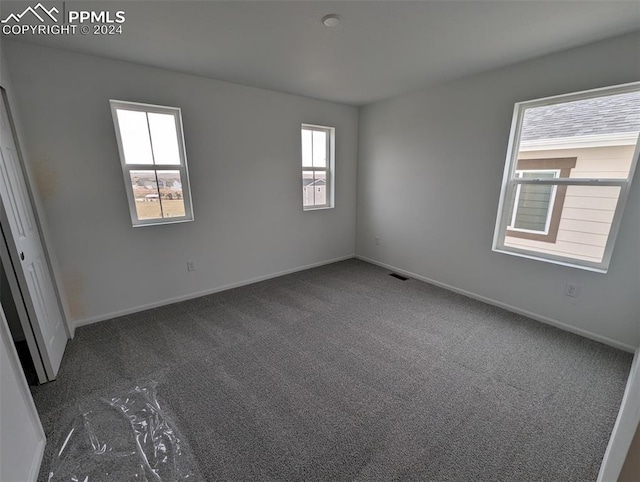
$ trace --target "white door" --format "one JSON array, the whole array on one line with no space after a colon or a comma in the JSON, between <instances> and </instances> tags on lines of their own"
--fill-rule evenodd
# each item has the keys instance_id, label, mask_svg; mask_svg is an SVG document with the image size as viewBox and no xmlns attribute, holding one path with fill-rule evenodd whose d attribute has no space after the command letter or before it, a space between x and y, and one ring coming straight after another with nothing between
<instances>
[{"instance_id":1,"label":"white door","mask_svg":"<svg viewBox=\"0 0 640 482\"><path fill-rule=\"evenodd\" d=\"M49 380L55 380L67 342L67 335L59 305L56 297L51 274L48 267L20 162L6 104L6 97L2 95L0 126L1 130L0 151L0 224L8 246L11 259L44 367Z\"/></svg>"}]
</instances>

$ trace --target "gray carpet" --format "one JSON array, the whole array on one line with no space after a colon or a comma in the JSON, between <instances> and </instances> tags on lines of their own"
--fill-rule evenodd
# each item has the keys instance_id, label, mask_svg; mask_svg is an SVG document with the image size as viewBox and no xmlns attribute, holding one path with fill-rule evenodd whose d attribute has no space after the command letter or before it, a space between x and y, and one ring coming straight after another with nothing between
<instances>
[{"instance_id":1,"label":"gray carpet","mask_svg":"<svg viewBox=\"0 0 640 482\"><path fill-rule=\"evenodd\" d=\"M68 346L58 380L32 390L50 441L62 432L65 414L79 399L109 394L145 380L158 381L158 397L189 444L200 474L207 480L283 480L594 481L622 398L631 359L629 354L415 280L402 281L388 276L388 271L357 260L349 260L209 296L80 328ZM55 447L48 445L41 475L46 474Z\"/></svg>"}]
</instances>

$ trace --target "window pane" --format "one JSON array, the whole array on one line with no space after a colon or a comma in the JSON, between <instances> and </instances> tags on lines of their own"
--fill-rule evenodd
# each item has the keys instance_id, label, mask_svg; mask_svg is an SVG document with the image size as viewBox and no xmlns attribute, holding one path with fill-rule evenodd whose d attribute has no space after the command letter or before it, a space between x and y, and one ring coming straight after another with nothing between
<instances>
[{"instance_id":1,"label":"window pane","mask_svg":"<svg viewBox=\"0 0 640 482\"><path fill-rule=\"evenodd\" d=\"M516 195L510 210L511 214L511 228L540 232L544 233L547 229L547 224L550 213L555 187L547 185L518 185L516 188ZM550 179L558 176L556 172L532 171L525 171L518 173L517 177L525 179ZM517 207L514 219L513 215L513 211L517 201Z\"/></svg>"},{"instance_id":2,"label":"window pane","mask_svg":"<svg viewBox=\"0 0 640 482\"><path fill-rule=\"evenodd\" d=\"M163 218L180 217L185 216L185 208L183 196L182 181L180 171L176 170L158 170L157 174L162 212Z\"/></svg>"},{"instance_id":3,"label":"window pane","mask_svg":"<svg viewBox=\"0 0 640 482\"><path fill-rule=\"evenodd\" d=\"M143 226L193 220L193 212L186 168L187 168L179 108L154 106L114 100L110 100L111 108L121 156L120 160L124 171L124 179L128 195L133 226Z\"/></svg>"},{"instance_id":4,"label":"window pane","mask_svg":"<svg viewBox=\"0 0 640 482\"><path fill-rule=\"evenodd\" d=\"M554 186L519 185L518 203L513 227L517 229L522 229L545 232Z\"/></svg>"},{"instance_id":5,"label":"window pane","mask_svg":"<svg viewBox=\"0 0 640 482\"><path fill-rule=\"evenodd\" d=\"M118 127L119 127L123 150L126 164L153 164L146 113L145 112L117 109Z\"/></svg>"},{"instance_id":6,"label":"window pane","mask_svg":"<svg viewBox=\"0 0 640 482\"><path fill-rule=\"evenodd\" d=\"M302 174L303 201L303 206L314 206L315 204L314 176L314 171L303 171Z\"/></svg>"},{"instance_id":7,"label":"window pane","mask_svg":"<svg viewBox=\"0 0 640 482\"><path fill-rule=\"evenodd\" d=\"M315 204L317 206L323 206L327 204L327 191L326 176L326 172L320 171L316 171L314 177Z\"/></svg>"},{"instance_id":8,"label":"window pane","mask_svg":"<svg viewBox=\"0 0 640 482\"><path fill-rule=\"evenodd\" d=\"M313 131L313 167L321 167L323 168L327 166L327 133L323 131Z\"/></svg>"},{"instance_id":9,"label":"window pane","mask_svg":"<svg viewBox=\"0 0 640 482\"><path fill-rule=\"evenodd\" d=\"M550 218L550 227L548 235L520 231L507 228L504 243L506 247L512 247L540 254L547 254L575 260L580 260L598 263L602 262L607 241L611 228L621 189L616 186L553 186L555 190L555 202L560 203L555 230L553 227L556 208ZM519 222L520 206L516 215L516 227L527 225L522 229L540 228L542 222L537 218L526 218ZM539 188L552 186L520 185L520 189L527 187ZM540 213L543 208L539 207L527 212L526 217L531 212ZM511 196L511 207L515 204ZM563 197L562 189L567 189Z\"/></svg>"},{"instance_id":10,"label":"window pane","mask_svg":"<svg viewBox=\"0 0 640 482\"><path fill-rule=\"evenodd\" d=\"M169 164L180 165L180 158L175 120L174 115L168 114L148 113L148 119L151 136L154 162L158 165L165 165Z\"/></svg>"},{"instance_id":11,"label":"window pane","mask_svg":"<svg viewBox=\"0 0 640 482\"><path fill-rule=\"evenodd\" d=\"M623 93L529 108L524 112L518 159L555 158L575 158L575 165L569 170L563 171L561 177L580 178L628 178L635 148L640 132L640 92Z\"/></svg>"},{"instance_id":12,"label":"window pane","mask_svg":"<svg viewBox=\"0 0 640 482\"><path fill-rule=\"evenodd\" d=\"M144 171L131 171L130 175L133 193L135 200L135 206L138 219L142 220L153 219L162 219L162 212L156 178L156 174L154 170L146 170Z\"/></svg>"},{"instance_id":13,"label":"window pane","mask_svg":"<svg viewBox=\"0 0 640 482\"><path fill-rule=\"evenodd\" d=\"M640 136L640 88L624 86L587 93L574 94L516 105L518 115L514 122L515 138L511 139L518 150L509 154L507 168L516 175L505 181L510 188L503 193L502 203L503 209L498 218L499 225L507 228L493 239L496 250L535 254L537 258L554 262L560 258L579 267L600 269L606 271L613 246L608 240L620 205L621 186L603 186L593 182L583 186L564 184L548 185L536 184L517 184L517 179L591 179L595 180L622 179L628 180L633 174L636 147ZM539 175L544 172L555 174Z\"/></svg>"},{"instance_id":14,"label":"window pane","mask_svg":"<svg viewBox=\"0 0 640 482\"><path fill-rule=\"evenodd\" d=\"M302 129L301 133L302 141L302 165L309 167L313 166L312 141L312 131L306 129Z\"/></svg>"},{"instance_id":15,"label":"window pane","mask_svg":"<svg viewBox=\"0 0 640 482\"><path fill-rule=\"evenodd\" d=\"M302 148L302 157L303 205L305 208L322 207L329 207L332 200L332 192L329 191L328 176L332 175L329 168L333 159L329 157L331 154L328 144L333 135L333 129L326 127L315 127L303 125L301 130Z\"/></svg>"}]
</instances>

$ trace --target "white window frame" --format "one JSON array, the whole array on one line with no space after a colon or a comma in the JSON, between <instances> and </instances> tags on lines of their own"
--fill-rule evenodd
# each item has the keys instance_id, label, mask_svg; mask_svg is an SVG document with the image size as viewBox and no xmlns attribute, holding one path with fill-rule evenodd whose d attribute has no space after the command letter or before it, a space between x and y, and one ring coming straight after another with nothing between
<instances>
[{"instance_id":1,"label":"white window frame","mask_svg":"<svg viewBox=\"0 0 640 482\"><path fill-rule=\"evenodd\" d=\"M184 138L181 112L181 108L117 100L111 99L110 103L113 120L128 201L131 219L133 227L173 224L193 221L194 219ZM174 116L179 152L180 164L127 164L125 158L117 114L117 109L129 110L150 113L168 114ZM131 171L151 171L176 170L180 172L182 187L182 198L185 209L185 216L165 218L143 219L138 219L135 202L135 198L131 181ZM150 134L151 151L153 157L153 142Z\"/></svg>"},{"instance_id":2,"label":"white window frame","mask_svg":"<svg viewBox=\"0 0 640 482\"><path fill-rule=\"evenodd\" d=\"M534 179L518 178L516 169L520 147L520 139L525 109L610 95L640 91L640 81L617 86L607 87L516 103L514 109L501 190L492 248L496 252L601 273L607 273L620 226L623 213L640 154L640 141L636 139L636 146L627 178L590 178ZM619 196L606 245L602 261L599 263L539 252L505 245L510 205L510 193L514 188L523 184L531 184L561 186L616 186L620 188Z\"/></svg>"},{"instance_id":3,"label":"white window frame","mask_svg":"<svg viewBox=\"0 0 640 482\"><path fill-rule=\"evenodd\" d=\"M521 183L516 188L513 213L512 217L508 224L507 228L511 231L517 231L527 233L548 235L556 196L557 186L554 186L550 194L550 198L545 225L545 229L542 231L519 228L515 228L515 224L518 208L521 190ZM560 169L536 169L534 170L517 170L514 175L518 178L522 178L524 172L530 173L532 172L541 173L554 173L554 179L558 178L560 174Z\"/></svg>"},{"instance_id":4,"label":"white window frame","mask_svg":"<svg viewBox=\"0 0 640 482\"><path fill-rule=\"evenodd\" d=\"M325 132L327 140L326 152L327 152L327 167L315 167L302 164L301 175L303 175L304 171L324 172L326 181L326 203L322 205L304 206L304 199L302 200L303 210L308 211L331 209L335 207L335 194L334 190L335 182L335 128L333 127L303 123L301 126L301 132L305 130ZM304 159L301 143L301 159Z\"/></svg>"}]
</instances>

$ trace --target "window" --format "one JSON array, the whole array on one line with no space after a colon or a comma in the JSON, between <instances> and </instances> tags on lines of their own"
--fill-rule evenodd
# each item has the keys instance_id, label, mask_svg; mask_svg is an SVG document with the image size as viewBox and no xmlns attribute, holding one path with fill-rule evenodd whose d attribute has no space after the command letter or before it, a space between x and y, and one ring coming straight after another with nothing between
<instances>
[{"instance_id":1,"label":"window","mask_svg":"<svg viewBox=\"0 0 640 482\"><path fill-rule=\"evenodd\" d=\"M334 140L335 128L303 124L301 129L303 209L308 210L334 207L334 198L333 187L335 183L334 170Z\"/></svg>"},{"instance_id":2,"label":"window","mask_svg":"<svg viewBox=\"0 0 640 482\"><path fill-rule=\"evenodd\" d=\"M516 189L514 205L510 208L512 212L508 229L512 231L540 234L547 234L549 230L549 226L551 218L551 209L555 200L556 186L517 185ZM532 179L536 178L547 179L553 179L558 177L558 171L527 170L525 171L516 171L516 178L521 179Z\"/></svg>"},{"instance_id":3,"label":"window","mask_svg":"<svg viewBox=\"0 0 640 482\"><path fill-rule=\"evenodd\" d=\"M516 104L493 244L494 251L601 272L607 271L638 156L638 140L640 132L640 82L626 85L520 103Z\"/></svg>"},{"instance_id":4,"label":"window","mask_svg":"<svg viewBox=\"0 0 640 482\"><path fill-rule=\"evenodd\" d=\"M526 185L518 184L516 188L514 203L510 205L509 222L507 226L507 236L512 237L541 241L552 243L556 242L566 195L567 186L550 186ZM518 159L515 176L519 179L553 179L569 177L571 169L575 167L577 158Z\"/></svg>"},{"instance_id":5,"label":"window","mask_svg":"<svg viewBox=\"0 0 640 482\"><path fill-rule=\"evenodd\" d=\"M181 113L179 108L158 106L112 100L110 102L133 227L189 221L193 219L187 164L183 137Z\"/></svg>"}]
</instances>

